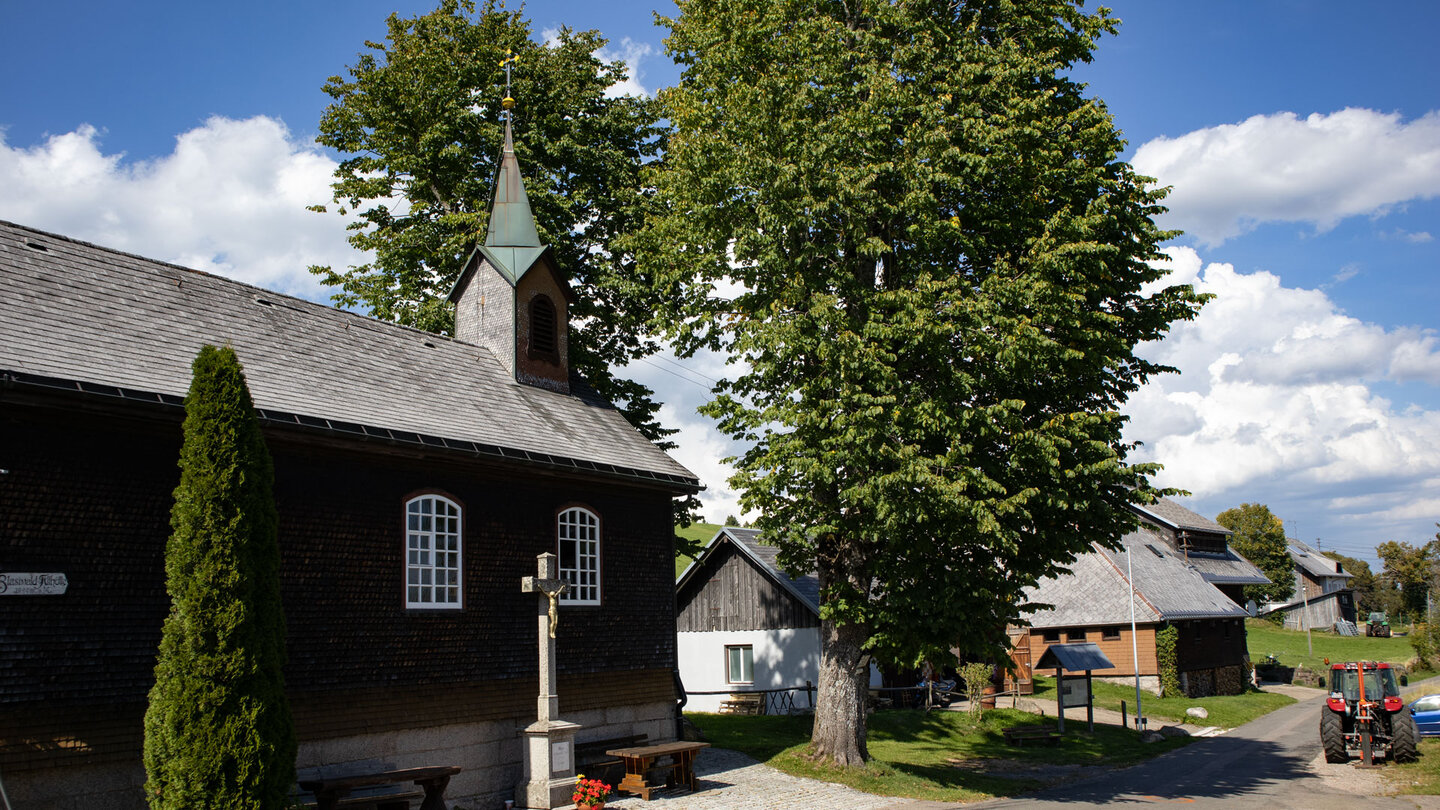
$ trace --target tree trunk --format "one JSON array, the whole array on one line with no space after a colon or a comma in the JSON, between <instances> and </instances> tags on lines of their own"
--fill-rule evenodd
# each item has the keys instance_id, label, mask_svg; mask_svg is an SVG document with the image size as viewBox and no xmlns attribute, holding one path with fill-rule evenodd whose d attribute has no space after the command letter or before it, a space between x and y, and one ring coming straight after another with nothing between
<instances>
[{"instance_id":1,"label":"tree trunk","mask_svg":"<svg viewBox=\"0 0 1440 810\"><path fill-rule=\"evenodd\" d=\"M869 667L860 665L863 655L861 646L866 639L865 628L854 625L838 625L826 619L821 626L821 649L812 743L817 757L833 759L840 766L863 765L868 758L866 739L866 714L865 705L868 691Z\"/></svg>"}]
</instances>

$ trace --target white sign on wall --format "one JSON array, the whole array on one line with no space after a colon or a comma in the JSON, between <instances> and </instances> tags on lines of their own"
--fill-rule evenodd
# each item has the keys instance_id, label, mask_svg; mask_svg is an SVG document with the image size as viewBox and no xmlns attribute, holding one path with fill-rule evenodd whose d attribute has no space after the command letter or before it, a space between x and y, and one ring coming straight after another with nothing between
<instances>
[{"instance_id":1,"label":"white sign on wall","mask_svg":"<svg viewBox=\"0 0 1440 810\"><path fill-rule=\"evenodd\" d=\"M62 573L40 573L0 572L0 595L14 596L37 595L60 595L65 593L68 586L67 576Z\"/></svg>"}]
</instances>

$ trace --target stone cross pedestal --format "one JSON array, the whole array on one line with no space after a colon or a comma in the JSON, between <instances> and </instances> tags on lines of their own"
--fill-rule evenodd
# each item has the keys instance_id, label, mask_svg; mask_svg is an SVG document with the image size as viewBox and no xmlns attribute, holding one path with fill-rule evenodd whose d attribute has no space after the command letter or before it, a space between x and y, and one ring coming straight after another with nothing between
<instances>
[{"instance_id":1,"label":"stone cross pedestal","mask_svg":"<svg viewBox=\"0 0 1440 810\"><path fill-rule=\"evenodd\" d=\"M559 719L557 687L556 638L558 599L568 586L558 576L558 562L555 554L545 553L537 557L537 577L522 577L522 592L539 594L543 598L537 601L537 629L539 641L539 695L537 701L537 721L524 729L524 776L516 791L517 806L536 810L570 806L575 783L574 736L582 726Z\"/></svg>"}]
</instances>

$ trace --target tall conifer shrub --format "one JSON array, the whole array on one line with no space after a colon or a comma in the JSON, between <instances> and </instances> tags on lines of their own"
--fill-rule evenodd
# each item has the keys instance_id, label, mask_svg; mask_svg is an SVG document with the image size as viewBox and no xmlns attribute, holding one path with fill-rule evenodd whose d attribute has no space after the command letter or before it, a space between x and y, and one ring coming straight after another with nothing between
<instances>
[{"instance_id":1,"label":"tall conifer shrub","mask_svg":"<svg viewBox=\"0 0 1440 810\"><path fill-rule=\"evenodd\" d=\"M165 621L145 723L146 794L152 810L269 810L283 807L294 776L295 736L283 680L285 625L280 597L276 510L273 499L273 467L235 351L206 345L193 363L179 464L181 473L171 517L172 533L166 549L166 574L172 609Z\"/></svg>"}]
</instances>

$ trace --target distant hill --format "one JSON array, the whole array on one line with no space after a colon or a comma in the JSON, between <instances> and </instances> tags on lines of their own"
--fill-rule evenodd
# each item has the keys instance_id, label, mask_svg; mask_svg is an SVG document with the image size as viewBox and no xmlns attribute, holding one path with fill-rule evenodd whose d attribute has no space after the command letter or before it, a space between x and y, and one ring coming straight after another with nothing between
<instances>
[{"instance_id":1,"label":"distant hill","mask_svg":"<svg viewBox=\"0 0 1440 810\"><path fill-rule=\"evenodd\" d=\"M676 527L675 534L680 538L693 542L700 547L709 542L722 527L716 524L700 523L693 523L689 526L684 528ZM675 572L677 578L693 560L693 558L677 551Z\"/></svg>"}]
</instances>

